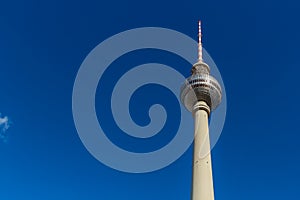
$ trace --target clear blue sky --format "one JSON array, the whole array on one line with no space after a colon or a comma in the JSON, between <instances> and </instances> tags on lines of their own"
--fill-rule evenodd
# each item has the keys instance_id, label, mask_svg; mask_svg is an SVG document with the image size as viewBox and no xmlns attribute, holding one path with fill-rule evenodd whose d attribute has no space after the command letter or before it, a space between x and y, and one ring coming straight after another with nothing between
<instances>
[{"instance_id":1,"label":"clear blue sky","mask_svg":"<svg viewBox=\"0 0 300 200\"><path fill-rule=\"evenodd\" d=\"M299 12L300 4L294 1L273 1L269 0L237 1L104 1L27 1L19 0L0 3L0 83L1 87L0 112L4 116L9 116L13 123L7 131L7 142L0 142L0 199L109 199L152 200L169 199L188 200L190 194L191 172L191 148L176 162L162 170L145 174L129 174L116 171L105 166L91 156L82 144L77 134L72 117L72 90L77 71L86 55L98 44L110 36L125 30L138 27L155 26L173 29L197 39L197 20L202 19L204 28L204 46L219 67L226 87L228 107L226 122L222 135L212 153L216 200L299 199L300 162L299 127L300 96L298 82L300 61L298 56L300 43ZM190 71L187 67L186 74Z\"/></svg>"}]
</instances>

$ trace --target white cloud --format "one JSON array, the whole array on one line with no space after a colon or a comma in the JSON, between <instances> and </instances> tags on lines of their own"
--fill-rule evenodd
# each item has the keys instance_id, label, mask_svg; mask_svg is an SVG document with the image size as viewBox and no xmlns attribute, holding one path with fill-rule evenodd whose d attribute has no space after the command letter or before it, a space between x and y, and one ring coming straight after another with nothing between
<instances>
[{"instance_id":1,"label":"white cloud","mask_svg":"<svg viewBox=\"0 0 300 200\"><path fill-rule=\"evenodd\" d=\"M0 113L0 139L6 139L7 135L6 134L7 129L10 127L10 122L8 117L7 116L3 117L2 118Z\"/></svg>"}]
</instances>

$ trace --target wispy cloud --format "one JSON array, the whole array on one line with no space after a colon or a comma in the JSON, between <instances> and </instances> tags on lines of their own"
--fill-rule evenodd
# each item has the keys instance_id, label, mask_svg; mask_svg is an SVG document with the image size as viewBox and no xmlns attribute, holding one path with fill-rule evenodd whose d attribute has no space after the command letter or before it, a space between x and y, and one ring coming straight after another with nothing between
<instances>
[{"instance_id":1,"label":"wispy cloud","mask_svg":"<svg viewBox=\"0 0 300 200\"><path fill-rule=\"evenodd\" d=\"M1 112L0 115L0 140L6 140L7 138L7 134L6 132L7 130L10 126L10 121L8 117L7 116L1 117Z\"/></svg>"}]
</instances>

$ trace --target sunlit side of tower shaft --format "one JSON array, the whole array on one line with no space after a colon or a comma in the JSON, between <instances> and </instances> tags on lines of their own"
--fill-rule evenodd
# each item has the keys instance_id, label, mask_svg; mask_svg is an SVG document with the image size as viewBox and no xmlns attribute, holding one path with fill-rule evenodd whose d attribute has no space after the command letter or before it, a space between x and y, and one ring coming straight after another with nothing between
<instances>
[{"instance_id":1,"label":"sunlit side of tower shaft","mask_svg":"<svg viewBox=\"0 0 300 200\"><path fill-rule=\"evenodd\" d=\"M208 120L211 110L215 109L221 102L221 88L219 84L210 74L210 69L208 65L203 62L202 54L201 27L201 23L199 20L199 31L198 54L198 62L193 65L192 70L192 76L187 79L185 84L181 87L181 101L189 111L193 113L194 120L195 136L194 141L193 164L192 190L191 199L194 200L214 200L214 192L211 160L209 132Z\"/></svg>"}]
</instances>

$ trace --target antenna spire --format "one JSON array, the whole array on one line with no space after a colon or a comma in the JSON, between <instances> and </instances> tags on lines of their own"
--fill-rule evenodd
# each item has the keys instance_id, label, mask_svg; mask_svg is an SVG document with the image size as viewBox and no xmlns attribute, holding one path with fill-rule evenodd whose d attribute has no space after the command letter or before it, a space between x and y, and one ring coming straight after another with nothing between
<instances>
[{"instance_id":1,"label":"antenna spire","mask_svg":"<svg viewBox=\"0 0 300 200\"><path fill-rule=\"evenodd\" d=\"M198 40L198 62L202 63L203 62L202 53L202 37L201 26L201 22L199 19L199 25Z\"/></svg>"}]
</instances>

